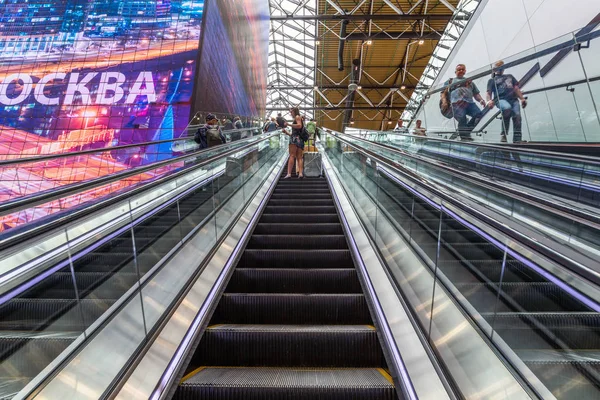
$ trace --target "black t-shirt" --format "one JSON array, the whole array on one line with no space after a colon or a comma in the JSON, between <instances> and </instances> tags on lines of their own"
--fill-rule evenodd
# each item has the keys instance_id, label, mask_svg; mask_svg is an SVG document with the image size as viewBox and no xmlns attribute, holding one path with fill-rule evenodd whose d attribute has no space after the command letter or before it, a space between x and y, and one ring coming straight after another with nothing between
<instances>
[{"instance_id":1,"label":"black t-shirt","mask_svg":"<svg viewBox=\"0 0 600 400\"><path fill-rule=\"evenodd\" d=\"M282 117L276 117L277 125L281 128L285 128L286 124L286 120Z\"/></svg>"},{"instance_id":2,"label":"black t-shirt","mask_svg":"<svg viewBox=\"0 0 600 400\"><path fill-rule=\"evenodd\" d=\"M488 82L487 87L487 91L493 93L494 100L505 100L510 101L514 100L518 98L516 91L516 89L518 86L518 81L512 75L508 74L501 75L497 75L492 78Z\"/></svg>"}]
</instances>

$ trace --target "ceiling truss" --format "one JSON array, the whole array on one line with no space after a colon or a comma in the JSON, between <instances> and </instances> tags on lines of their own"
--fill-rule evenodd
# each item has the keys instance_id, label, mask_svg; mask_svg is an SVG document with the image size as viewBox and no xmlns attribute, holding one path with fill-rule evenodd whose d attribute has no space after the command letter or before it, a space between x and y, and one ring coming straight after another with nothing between
<instances>
[{"instance_id":1,"label":"ceiling truss","mask_svg":"<svg viewBox=\"0 0 600 400\"><path fill-rule=\"evenodd\" d=\"M422 97L437 76L438 71L461 34L474 9L473 4L480 0L269 0L271 15L267 101L268 117L280 112L285 115L290 107L298 106L307 118L317 118L320 124L342 131L348 125L364 126L373 129L386 129L398 118L410 119L420 104ZM338 69L338 55L340 59L343 70Z\"/></svg>"}]
</instances>

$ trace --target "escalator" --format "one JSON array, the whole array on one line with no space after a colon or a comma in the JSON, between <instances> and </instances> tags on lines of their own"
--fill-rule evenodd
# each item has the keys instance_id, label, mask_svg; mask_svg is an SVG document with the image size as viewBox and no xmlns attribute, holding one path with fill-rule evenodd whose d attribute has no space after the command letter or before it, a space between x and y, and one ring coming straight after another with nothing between
<instances>
[{"instance_id":1,"label":"escalator","mask_svg":"<svg viewBox=\"0 0 600 400\"><path fill-rule=\"evenodd\" d=\"M333 201L327 181L323 178L280 179L255 228L189 364L174 397L179 400L197 399L345 399L396 399L397 395L373 323Z\"/></svg>"},{"instance_id":2,"label":"escalator","mask_svg":"<svg viewBox=\"0 0 600 400\"><path fill-rule=\"evenodd\" d=\"M216 192L219 187L225 187L232 178L223 175L193 191L179 201L169 205L90 252L72 255L72 269L67 259L66 265L44 279L33 279L31 288L3 303L0 309L0 378L4 395L17 392L37 375L74 341L147 273L180 242L183 232L191 231L205 217L205 204L212 208L213 185Z\"/></svg>"},{"instance_id":3,"label":"escalator","mask_svg":"<svg viewBox=\"0 0 600 400\"><path fill-rule=\"evenodd\" d=\"M504 254L504 249L490 239L476 232L475 228L444 214L440 224L440 211L382 175L377 180L379 187L378 200L398 224L408 225L414 241L427 257L437 261L437 275L447 288L452 289L480 314L493 331L493 340L497 343L506 344L526 366L557 398L570 398L593 399L600 395L600 314L576 292L547 272L509 253ZM441 235L440 245L438 250L438 228Z\"/></svg>"}]
</instances>

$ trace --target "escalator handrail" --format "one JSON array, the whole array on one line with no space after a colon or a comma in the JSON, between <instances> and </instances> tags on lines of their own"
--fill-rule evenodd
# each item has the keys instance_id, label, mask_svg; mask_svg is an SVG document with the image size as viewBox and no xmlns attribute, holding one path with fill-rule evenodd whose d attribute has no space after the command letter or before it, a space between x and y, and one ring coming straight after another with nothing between
<instances>
[{"instance_id":1,"label":"escalator handrail","mask_svg":"<svg viewBox=\"0 0 600 400\"><path fill-rule=\"evenodd\" d=\"M592 40L600 37L600 30L594 31L582 34L574 34L572 38L568 39L560 37L556 39L565 39L560 43L547 48L530 53L522 57L505 63L503 67L506 69L520 65L526 62L542 58L543 57L574 46L579 43L583 44ZM475 74L469 76L470 81L483 77L489 76L493 71L494 67L490 65L490 66L484 69L477 70ZM455 82L448 85L443 84L427 92L424 96L425 98L442 91L449 87L455 87L461 84L459 82ZM522 54L529 51L525 50Z\"/></svg>"},{"instance_id":2,"label":"escalator handrail","mask_svg":"<svg viewBox=\"0 0 600 400\"><path fill-rule=\"evenodd\" d=\"M183 136L178 138L144 142L95 149L91 149L65 153L58 153L36 156L4 160L0 160L0 168L16 165L50 161L63 158L69 158L98 153L105 153L111 151L115 151L139 147L145 147L162 144L193 140L193 136ZM227 134L248 131L261 131L260 127L254 127L252 128L248 128L229 130L225 130L222 132ZM187 128L187 130L199 128L202 125L194 125Z\"/></svg>"},{"instance_id":3,"label":"escalator handrail","mask_svg":"<svg viewBox=\"0 0 600 400\"><path fill-rule=\"evenodd\" d=\"M226 157L252 147L259 143L277 136L280 134L280 129L269 133L259 139L244 145L208 158L199 163L187 168L181 169L165 175L139 186L106 198L92 204L79 208L75 207L67 211L69 211L40 225L30 227L20 232L18 227L8 231L12 234L4 239L0 239L0 251L19 243L72 221L78 219L123 200L128 197L153 188L169 180L177 178L182 175L211 163L223 157ZM178 160L196 157L205 150L193 153L177 158ZM89 187L82 189L85 190L89 189ZM169 162L174 162L172 158Z\"/></svg>"},{"instance_id":4,"label":"escalator handrail","mask_svg":"<svg viewBox=\"0 0 600 400\"><path fill-rule=\"evenodd\" d=\"M421 140L434 141L455 144L453 145L460 144L460 146L481 147L488 148L504 152L518 153L528 155L534 154L535 155L550 157L558 160L570 162L576 161L589 164L600 167L600 160L595 157L588 156L577 154L570 154L567 156L563 154L546 150L534 149L525 149L518 147L507 145L501 145L490 143L466 142L458 142L454 140L439 138L418 136L410 134L405 134L394 131L385 131L363 130L370 133L377 134L388 134L410 138L417 138ZM449 131L445 132L432 132L435 134L449 134L458 133L455 131Z\"/></svg>"},{"instance_id":5,"label":"escalator handrail","mask_svg":"<svg viewBox=\"0 0 600 400\"><path fill-rule=\"evenodd\" d=\"M123 171L82 182L79 182L43 191L30 196L26 196L0 204L0 216L13 213L19 211L68 196L77 194L81 192L114 182L158 168L171 164L184 161L195 157L209 150L215 150L215 148L209 148L184 155L133 168ZM233 154L249 146L276 135L279 135L279 131L274 131L274 133L243 147L237 148L213 157L209 157L202 165L214 161L222 156Z\"/></svg>"},{"instance_id":6,"label":"escalator handrail","mask_svg":"<svg viewBox=\"0 0 600 400\"><path fill-rule=\"evenodd\" d=\"M442 191L415 172L405 169L400 169L397 163L382 156L374 152L364 149L338 135L336 138L365 156L375 160L386 167L420 186L454 207L463 211L471 216L505 235L509 238L531 249L531 252L543 255L559 267L564 268L589 281L595 285L600 286L600 272L589 269L584 262L569 257L565 254L566 250L563 245L557 242L553 243L555 247L552 250L543 245L543 241L532 238L519 232L512 227L500 221L489 215L484 211L466 204L458 200L451 195Z\"/></svg>"},{"instance_id":7,"label":"escalator handrail","mask_svg":"<svg viewBox=\"0 0 600 400\"><path fill-rule=\"evenodd\" d=\"M425 157L409 153L405 151L389 145L375 142L362 138L337 132L333 134L346 135L355 139L400 155L444 170L450 174L461 178L471 183L493 191L497 193L504 194L517 199L537 208L545 210L562 218L570 219L595 229L600 230L600 215L594 214L568 207L567 205L560 205L550 199L542 199L510 187L505 185L501 185L491 180L484 180L475 176L468 175L444 163Z\"/></svg>"}]
</instances>

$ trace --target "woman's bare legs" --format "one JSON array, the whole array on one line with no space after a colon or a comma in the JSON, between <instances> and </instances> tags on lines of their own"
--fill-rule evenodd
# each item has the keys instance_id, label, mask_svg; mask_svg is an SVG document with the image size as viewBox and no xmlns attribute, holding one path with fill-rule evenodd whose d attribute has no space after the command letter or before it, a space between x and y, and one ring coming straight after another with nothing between
<instances>
[{"instance_id":1,"label":"woman's bare legs","mask_svg":"<svg viewBox=\"0 0 600 400\"><path fill-rule=\"evenodd\" d=\"M289 178L291 177L291 173L293 165L294 165L295 161L296 158L290 154L290 156L288 162L287 174L284 178L284 179Z\"/></svg>"},{"instance_id":2,"label":"woman's bare legs","mask_svg":"<svg viewBox=\"0 0 600 400\"><path fill-rule=\"evenodd\" d=\"M303 178L303 156L301 155L297 158L298 162L298 174L299 178Z\"/></svg>"}]
</instances>

